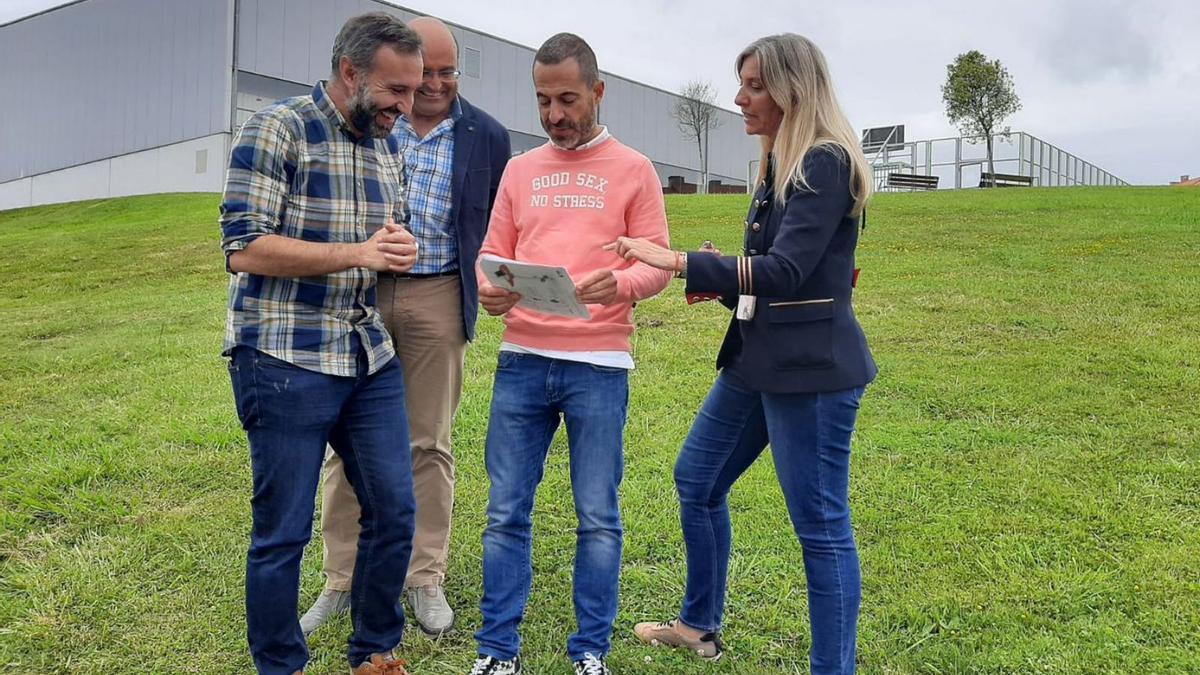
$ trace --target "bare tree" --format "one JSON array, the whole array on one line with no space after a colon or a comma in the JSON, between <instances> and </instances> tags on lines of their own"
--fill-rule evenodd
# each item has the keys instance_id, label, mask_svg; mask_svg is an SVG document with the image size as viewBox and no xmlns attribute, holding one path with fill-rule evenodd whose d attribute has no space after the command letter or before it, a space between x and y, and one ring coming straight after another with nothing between
<instances>
[{"instance_id":1,"label":"bare tree","mask_svg":"<svg viewBox=\"0 0 1200 675\"><path fill-rule=\"evenodd\" d=\"M706 193L708 189L708 135L710 131L719 127L722 122L719 116L719 110L716 105L716 92L710 83L693 80L685 84L679 91L679 96L671 113L683 137L696 140L701 169L701 180L700 193Z\"/></svg>"}]
</instances>

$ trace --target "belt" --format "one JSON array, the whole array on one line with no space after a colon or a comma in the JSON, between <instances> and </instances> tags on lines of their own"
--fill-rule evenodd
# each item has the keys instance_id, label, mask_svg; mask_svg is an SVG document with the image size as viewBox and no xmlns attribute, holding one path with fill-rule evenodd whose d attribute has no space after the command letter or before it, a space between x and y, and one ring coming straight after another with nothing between
<instances>
[{"instance_id":1,"label":"belt","mask_svg":"<svg viewBox=\"0 0 1200 675\"><path fill-rule=\"evenodd\" d=\"M460 276L460 270L455 270L433 273L402 273L378 272L378 276L382 278L407 279L424 279L444 277L456 277Z\"/></svg>"}]
</instances>

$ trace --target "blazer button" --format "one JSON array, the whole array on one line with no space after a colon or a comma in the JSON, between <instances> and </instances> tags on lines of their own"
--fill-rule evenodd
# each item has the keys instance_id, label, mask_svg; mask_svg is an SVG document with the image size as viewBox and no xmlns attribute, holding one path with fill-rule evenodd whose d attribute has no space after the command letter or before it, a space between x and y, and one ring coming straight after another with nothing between
<instances>
[{"instance_id":1,"label":"blazer button","mask_svg":"<svg viewBox=\"0 0 1200 675\"><path fill-rule=\"evenodd\" d=\"M751 229L755 232L759 232L761 230L761 226L760 223L756 222L751 225Z\"/></svg>"}]
</instances>

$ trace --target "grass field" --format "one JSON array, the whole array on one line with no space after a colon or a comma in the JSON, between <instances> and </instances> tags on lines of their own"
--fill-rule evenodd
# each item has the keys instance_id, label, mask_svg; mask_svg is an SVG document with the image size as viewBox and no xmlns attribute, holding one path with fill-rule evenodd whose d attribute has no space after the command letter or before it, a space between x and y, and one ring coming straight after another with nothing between
<instances>
[{"instance_id":1,"label":"grass field","mask_svg":"<svg viewBox=\"0 0 1200 675\"><path fill-rule=\"evenodd\" d=\"M859 652L863 673L1199 673L1200 655L1200 191L1162 188L1061 188L884 195L876 199L859 254L863 272L855 303L882 370L864 400L855 448L851 495L865 583ZM0 212L0 342L9 348L0 375L0 671L16 673L231 673L251 670L245 643L241 585L249 523L247 453L219 352L226 300L214 195L166 195ZM733 493L735 547L727 615L728 658L713 666L636 644L632 623L676 612L683 579L683 553L670 474L676 451L713 376L712 363L728 314L714 303L688 308L678 287L640 306L623 501L627 535L621 606L610 663L618 673L806 673L807 612L801 559L769 461L759 461ZM487 318L469 355L467 386L454 438L460 478L449 590L464 630L436 644L410 635L403 650L415 674L464 673L473 656L480 590L480 545L486 489L481 450L500 323ZM555 446L535 516L535 585L524 631L528 673L569 673L564 643L573 623L569 589L574 521L561 436ZM737 250L745 197L673 197L667 202L677 248L710 239L726 251ZM314 635L309 673L344 672L345 618ZM302 607L321 589L319 542L314 540L303 567Z\"/></svg>"}]
</instances>

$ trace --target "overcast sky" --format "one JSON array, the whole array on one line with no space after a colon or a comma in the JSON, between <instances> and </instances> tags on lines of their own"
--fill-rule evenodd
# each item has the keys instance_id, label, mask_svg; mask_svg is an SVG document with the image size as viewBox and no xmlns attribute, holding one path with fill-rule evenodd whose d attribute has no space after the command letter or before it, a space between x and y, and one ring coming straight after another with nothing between
<instances>
[{"instance_id":1,"label":"overcast sky","mask_svg":"<svg viewBox=\"0 0 1200 675\"><path fill-rule=\"evenodd\" d=\"M1013 130L1028 132L1136 184L1164 184L1184 174L1200 175L1200 1L1192 0L1122 1L1116 0L1012 0L1002 3L972 3L961 0L851 0L812 2L805 0L760 0L744 5L726 0L610 0L596 5L525 0L407 0L396 4L536 48L550 34L565 30L580 34L594 46L602 69L673 91L690 79L710 80L719 92L722 105L732 109L736 86L731 61L746 44L762 35L787 31L806 35L821 47L830 63L840 98L853 124L859 128L905 123L907 141L958 135L945 119L940 92L946 65L960 52L976 49L1008 66L1024 108L1007 121ZM0 23L59 4L62 0L0 0ZM738 7L754 7L753 15Z\"/></svg>"}]
</instances>

